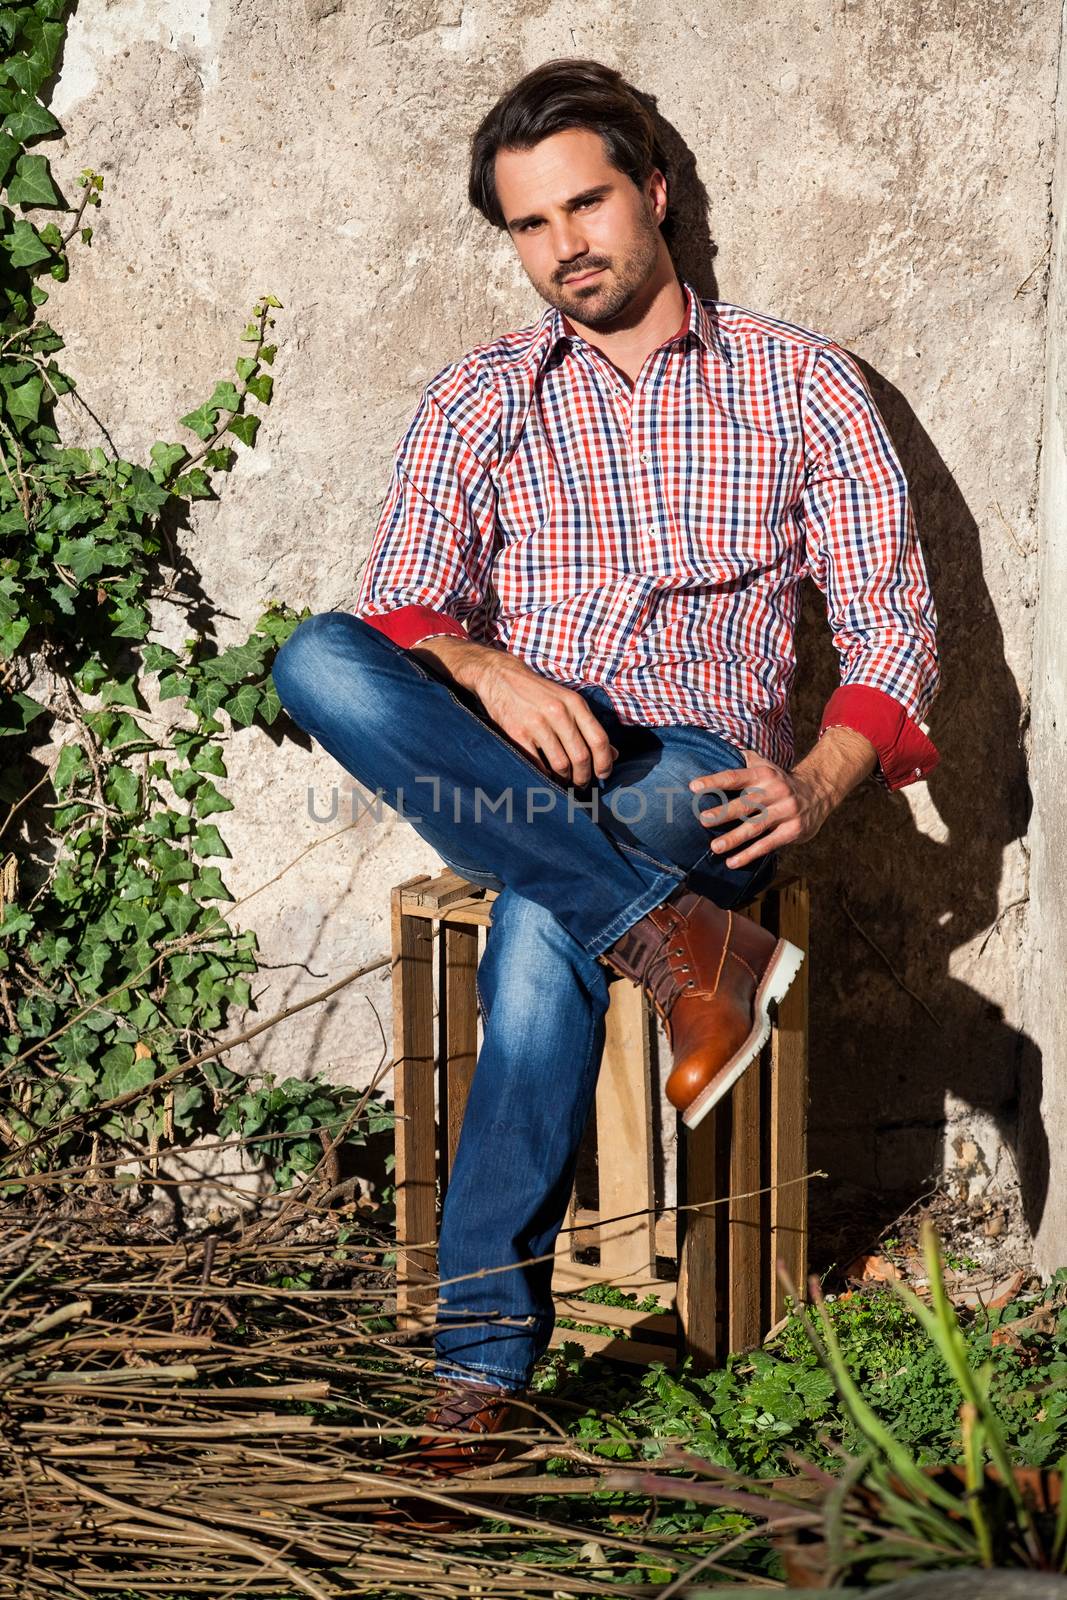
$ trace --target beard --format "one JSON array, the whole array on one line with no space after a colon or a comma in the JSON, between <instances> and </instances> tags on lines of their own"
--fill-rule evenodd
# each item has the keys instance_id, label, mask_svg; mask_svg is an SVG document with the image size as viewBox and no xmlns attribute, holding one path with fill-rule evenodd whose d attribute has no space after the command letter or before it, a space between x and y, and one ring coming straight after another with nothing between
<instances>
[{"instance_id":1,"label":"beard","mask_svg":"<svg viewBox=\"0 0 1067 1600\"><path fill-rule=\"evenodd\" d=\"M574 320L592 328L607 328L620 319L652 276L657 263L661 239L659 226L649 217L644 217L632 248L625 255L613 259L594 253L580 262L570 262L565 269L566 278L572 278L602 267L603 273L587 285L570 286L557 275L547 283L535 285L542 297L550 304Z\"/></svg>"}]
</instances>

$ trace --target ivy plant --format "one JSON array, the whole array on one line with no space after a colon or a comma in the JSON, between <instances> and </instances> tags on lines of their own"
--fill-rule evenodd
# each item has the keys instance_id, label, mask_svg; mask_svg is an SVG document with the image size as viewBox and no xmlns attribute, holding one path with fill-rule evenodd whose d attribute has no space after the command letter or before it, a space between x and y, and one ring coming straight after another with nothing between
<instances>
[{"instance_id":1,"label":"ivy plant","mask_svg":"<svg viewBox=\"0 0 1067 1600\"><path fill-rule=\"evenodd\" d=\"M157 1151L213 1131L278 1131L278 1141L262 1143L285 1184L322 1154L312 1129L340 1130L355 1091L267 1079L256 1089L215 1060L188 1074L173 1070L216 1037L232 1015L254 1004L249 983L257 965L255 933L231 929L222 908L232 899L219 864L231 856L216 818L234 808L225 792L227 739L238 729L273 724L281 708L269 674L275 652L301 617L286 604L268 603L248 640L221 650L199 634L177 651L151 639L150 602L173 592L186 563L175 536L194 501L217 498L216 482L255 441L261 418L251 407L272 402L276 297L267 293L255 301L232 372L176 424L180 438L155 441L141 464L62 442L56 409L78 386L55 360L65 343L41 314L49 280L66 281L72 248L93 248L90 218L101 203L105 178L88 167L80 171L76 204L65 199L39 145L61 130L41 97L53 79L71 0L33 0L32 4L0 6L0 758L0 1178L9 1194L32 1172L70 1171L103 1151ZM34 752L48 744L59 751L45 768Z\"/></svg>"}]
</instances>

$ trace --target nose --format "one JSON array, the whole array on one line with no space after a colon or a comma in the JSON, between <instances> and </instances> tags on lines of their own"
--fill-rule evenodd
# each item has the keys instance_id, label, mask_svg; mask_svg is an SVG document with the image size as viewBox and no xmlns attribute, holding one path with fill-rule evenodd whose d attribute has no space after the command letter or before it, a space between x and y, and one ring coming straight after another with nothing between
<instances>
[{"instance_id":1,"label":"nose","mask_svg":"<svg viewBox=\"0 0 1067 1600\"><path fill-rule=\"evenodd\" d=\"M584 231L577 224L576 219L568 219L556 224L553 237L553 246L557 259L561 265L582 259L588 252L588 246Z\"/></svg>"}]
</instances>

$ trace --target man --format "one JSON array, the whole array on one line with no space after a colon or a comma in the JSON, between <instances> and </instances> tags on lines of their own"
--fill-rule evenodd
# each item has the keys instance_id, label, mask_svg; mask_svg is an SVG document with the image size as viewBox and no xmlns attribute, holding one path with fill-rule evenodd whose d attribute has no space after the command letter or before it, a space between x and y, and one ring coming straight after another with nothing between
<instances>
[{"instance_id":1,"label":"man","mask_svg":"<svg viewBox=\"0 0 1067 1600\"><path fill-rule=\"evenodd\" d=\"M678 279L663 230L670 227L667 170L645 99L607 66L561 59L532 71L497 102L472 138L469 199L509 239L547 309L535 323L475 347L429 382L403 439L354 610L307 618L280 651L274 677L284 705L359 780L383 794L458 872L499 891L477 985L484 1037L442 1217L436 1373L443 1383L428 1418L470 1440L420 1439L412 1462L444 1472L489 1459L553 1330L552 1257L595 1087L611 976L643 983L665 1024L674 1059L666 1093L693 1127L755 1057L802 954L732 909L773 878L780 848L807 840L865 777L893 790L928 774L939 755L920 725L938 686L935 611L901 468L855 361L826 336L696 294ZM843 681L824 708L817 744L795 764L788 704L800 581L809 572L825 596Z\"/></svg>"}]
</instances>

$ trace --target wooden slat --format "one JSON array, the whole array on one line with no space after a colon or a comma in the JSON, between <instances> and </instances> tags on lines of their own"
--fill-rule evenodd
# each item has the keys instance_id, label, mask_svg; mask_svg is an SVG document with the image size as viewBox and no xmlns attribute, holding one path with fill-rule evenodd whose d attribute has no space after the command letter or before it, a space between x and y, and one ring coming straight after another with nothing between
<instances>
[{"instance_id":1,"label":"wooden slat","mask_svg":"<svg viewBox=\"0 0 1067 1600\"><path fill-rule=\"evenodd\" d=\"M725 1135L728 1124L718 1105L693 1129L687 1129L678 1116L678 1204L686 1208L678 1213L679 1246L677 1300L681 1338L686 1352L692 1356L694 1370L700 1372L720 1363L725 1355L725 1312L726 1206L707 1204L704 1210L692 1210L723 1195L728 1168Z\"/></svg>"},{"instance_id":2,"label":"wooden slat","mask_svg":"<svg viewBox=\"0 0 1067 1600\"><path fill-rule=\"evenodd\" d=\"M456 899L446 908L449 921L458 924L468 924L485 927L490 926L492 900L488 898L490 892L486 891L487 898ZM425 904L415 896L405 900L404 913L425 920L437 920L442 913L433 903Z\"/></svg>"},{"instance_id":3,"label":"wooden slat","mask_svg":"<svg viewBox=\"0 0 1067 1600\"><path fill-rule=\"evenodd\" d=\"M566 1341L576 1343L589 1354L646 1367L653 1362L662 1362L669 1370L677 1364L677 1351L669 1342L659 1343L601 1335L574 1329L561 1328L554 1332L550 1348L557 1347Z\"/></svg>"},{"instance_id":4,"label":"wooden slat","mask_svg":"<svg viewBox=\"0 0 1067 1600\"><path fill-rule=\"evenodd\" d=\"M478 1012L475 982L478 962L478 928L470 925L456 925L449 920L441 923L441 950L444 968L439 984L441 1000L439 1023L442 1041L443 1093L441 1119L444 1131L444 1150L443 1193L447 1191L447 1179L451 1174L470 1087L476 1065Z\"/></svg>"},{"instance_id":5,"label":"wooden slat","mask_svg":"<svg viewBox=\"0 0 1067 1600\"><path fill-rule=\"evenodd\" d=\"M643 1335L670 1338L674 1337L677 1321L675 1313L671 1310L656 1312L643 1311L635 1308L599 1304L580 1300L575 1293L554 1293L554 1301L557 1315L611 1327L629 1332L634 1336Z\"/></svg>"},{"instance_id":6,"label":"wooden slat","mask_svg":"<svg viewBox=\"0 0 1067 1600\"><path fill-rule=\"evenodd\" d=\"M406 911L417 907L442 915L451 909L454 904L477 900L491 893L495 899L495 892L461 877L449 868L438 875L428 879L418 887L409 891L405 906Z\"/></svg>"},{"instance_id":7,"label":"wooden slat","mask_svg":"<svg viewBox=\"0 0 1067 1600\"><path fill-rule=\"evenodd\" d=\"M596 1093L597 1160L600 1219L599 1238L601 1265L609 1275L622 1277L639 1270L654 1276L655 1265L653 1148L649 1034L644 990L628 979L621 978L611 983L604 1052Z\"/></svg>"},{"instance_id":8,"label":"wooden slat","mask_svg":"<svg viewBox=\"0 0 1067 1600\"><path fill-rule=\"evenodd\" d=\"M779 934L806 952L798 974L777 1009L777 1023L771 1037L770 1182L787 1186L773 1189L770 1197L771 1321L778 1321L785 1312L785 1290L778 1278L775 1264L780 1259L798 1291L804 1293L807 1256L807 1183L791 1181L802 1178L807 1166L808 1034L809 912L808 883L800 878L784 889L779 901Z\"/></svg>"},{"instance_id":9,"label":"wooden slat","mask_svg":"<svg viewBox=\"0 0 1067 1600\"><path fill-rule=\"evenodd\" d=\"M422 880L415 878L394 888L391 895L395 1140L397 1327L406 1327L405 1314L409 1307L435 1299L437 1218L436 1213L436 1152L434 1094L433 983L432 978L433 930L429 923L405 915L401 904L404 891Z\"/></svg>"},{"instance_id":10,"label":"wooden slat","mask_svg":"<svg viewBox=\"0 0 1067 1600\"><path fill-rule=\"evenodd\" d=\"M758 1346L762 1338L762 1295L761 1206L758 1191L761 1186L761 1086L760 1059L754 1059L734 1085L730 1096L729 1229L728 1308L727 1338L730 1352ZM758 923L762 921L762 905L758 900L746 906L743 914Z\"/></svg>"},{"instance_id":11,"label":"wooden slat","mask_svg":"<svg viewBox=\"0 0 1067 1600\"><path fill-rule=\"evenodd\" d=\"M673 1296L674 1285L672 1281L653 1277L643 1270L621 1277L607 1272L598 1264L589 1264L570 1260L561 1249L554 1262L553 1281L553 1292L574 1293L596 1284L611 1283L626 1293L634 1293L642 1297L654 1291L663 1303L670 1303Z\"/></svg>"},{"instance_id":12,"label":"wooden slat","mask_svg":"<svg viewBox=\"0 0 1067 1600\"><path fill-rule=\"evenodd\" d=\"M599 1226L599 1211L588 1207L581 1207L574 1211L569 1211L564 1227L577 1229L567 1248L567 1254L573 1255L574 1249L599 1248L600 1241ZM655 1222L654 1241L656 1255L672 1261L677 1257L677 1227L676 1216L673 1210L657 1217ZM564 1241L561 1233L557 1246L558 1253L562 1254Z\"/></svg>"}]
</instances>

